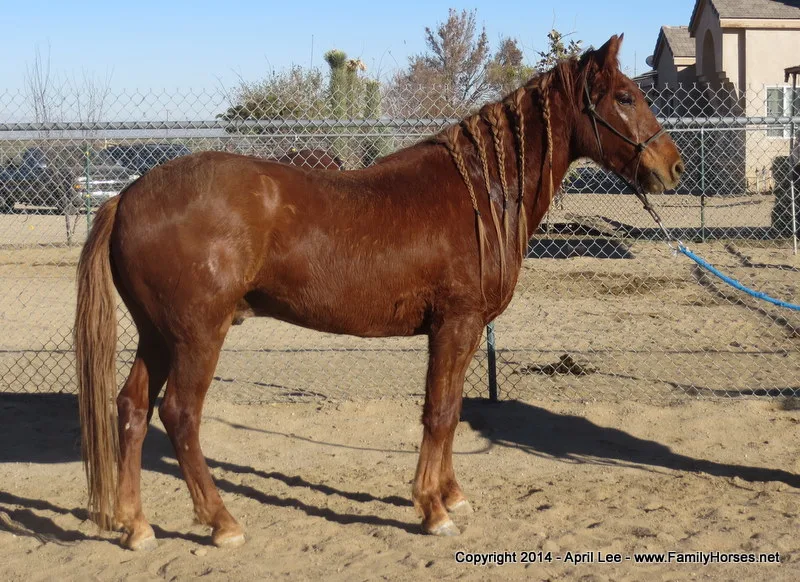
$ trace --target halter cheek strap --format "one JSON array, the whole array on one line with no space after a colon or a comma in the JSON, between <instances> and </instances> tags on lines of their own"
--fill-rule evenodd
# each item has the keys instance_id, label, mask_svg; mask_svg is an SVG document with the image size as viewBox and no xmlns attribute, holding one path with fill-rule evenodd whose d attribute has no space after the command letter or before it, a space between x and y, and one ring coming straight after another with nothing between
<instances>
[{"instance_id":1,"label":"halter cheek strap","mask_svg":"<svg viewBox=\"0 0 800 582\"><path fill-rule=\"evenodd\" d=\"M637 142L622 133L614 127L598 113L595 104L592 102L588 86L588 82L584 82L584 93L586 104L586 112L591 120L601 160L605 157L597 123L600 123L615 135L633 147L637 153L637 159L633 177L637 179L642 156L647 147L666 133L663 128L643 142ZM631 188L637 197L643 204L645 210L660 224L661 220L655 209L650 203L645 193L640 188L618 172L613 170L616 175Z\"/></svg>"},{"instance_id":2,"label":"halter cheek strap","mask_svg":"<svg viewBox=\"0 0 800 582\"><path fill-rule=\"evenodd\" d=\"M620 132L607 121L597 112L595 104L591 100L588 84L584 82L584 92L586 103L586 111L592 121L594 132L601 157L604 157L604 153L597 124L598 122L604 126L615 135L630 145L632 145L640 156L649 145L667 132L662 128L656 133L643 142L636 142Z\"/></svg>"}]
</instances>

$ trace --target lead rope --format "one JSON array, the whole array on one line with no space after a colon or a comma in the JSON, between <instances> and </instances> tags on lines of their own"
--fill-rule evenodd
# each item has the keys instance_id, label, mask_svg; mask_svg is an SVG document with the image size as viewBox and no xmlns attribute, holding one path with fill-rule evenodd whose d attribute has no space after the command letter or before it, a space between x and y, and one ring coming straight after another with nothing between
<instances>
[{"instance_id":1,"label":"lead rope","mask_svg":"<svg viewBox=\"0 0 800 582\"><path fill-rule=\"evenodd\" d=\"M734 279L723 274L702 258L696 255L685 246L679 238L674 240L664 226L657 211L650 203L645 192L622 175L614 172L632 190L656 223L665 237L665 241L675 257L679 253L683 254L708 271L733 287L754 297L768 302L777 306L800 311L800 305L792 304L772 297L747 287ZM597 123L599 122L613 133L635 148L638 154L635 170L633 175L635 180L639 169L643 152L654 141L666 133L663 128L645 141L637 143L621 133L609 123L597 112L586 83L584 83L584 93L586 101L586 113L590 117L597 142L598 150L602 160L604 156L602 144ZM677 243L677 247L672 245L673 240Z\"/></svg>"},{"instance_id":2,"label":"lead rope","mask_svg":"<svg viewBox=\"0 0 800 582\"><path fill-rule=\"evenodd\" d=\"M643 204L644 209L649 213L656 223L665 237L665 241L671 250L673 256L677 256L677 255L681 248L686 248L680 239L673 239L669 232L665 227L657 211L652 205L647 197L646 193L638 191L638 188L633 188L635 194ZM674 240L677 244L677 248L672 244ZM634 185L629 184L629 188Z\"/></svg>"},{"instance_id":3,"label":"lead rope","mask_svg":"<svg viewBox=\"0 0 800 582\"><path fill-rule=\"evenodd\" d=\"M744 285L738 281L724 274L709 263L694 253L683 244L680 239L673 239L663 224L656 210L649 202L644 192L640 194L635 190L640 200L643 201L644 207L654 219L665 236L665 241L671 250L673 256L677 256L678 253L685 255L701 267L731 286L753 297L770 303L777 306L797 311L800 311L800 305L789 303L772 297L762 292L754 290ZM677 243L677 248L672 244L673 240Z\"/></svg>"}]
</instances>

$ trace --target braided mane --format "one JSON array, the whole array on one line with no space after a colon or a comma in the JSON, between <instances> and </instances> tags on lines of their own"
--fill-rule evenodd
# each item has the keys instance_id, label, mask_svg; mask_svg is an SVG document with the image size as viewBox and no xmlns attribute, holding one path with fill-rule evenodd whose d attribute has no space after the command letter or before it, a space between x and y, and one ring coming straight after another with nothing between
<instances>
[{"instance_id":1,"label":"braided mane","mask_svg":"<svg viewBox=\"0 0 800 582\"><path fill-rule=\"evenodd\" d=\"M467 187L475 214L479 248L479 260L480 284L481 294L485 303L485 296L483 288L483 278L486 238L485 229L483 224L472 182L469 177L464 159L458 139L461 132L461 125L454 125L447 129L441 134L441 141L447 148L459 172Z\"/></svg>"},{"instance_id":2,"label":"braided mane","mask_svg":"<svg viewBox=\"0 0 800 582\"><path fill-rule=\"evenodd\" d=\"M485 228L479 208L474 186L470 177L465 159L465 144L473 147L480 163L493 225L497 236L500 267L500 292L502 297L506 267L506 252L509 242L509 220L508 211L509 187L506 169L506 140L510 131L512 135L517 171L517 242L521 259L525 257L529 236L527 218L524 208L526 162L525 151L526 128L525 107L526 99L539 103L546 135L546 156L543 156L539 192L546 188L549 205L554 197L555 187L553 180L553 145L550 94L556 74L571 101L573 97L575 59L560 62L552 71L537 76L498 102L488 104L456 125L447 128L429 140L446 147L468 191L476 218L476 226L479 249L479 264L481 293L485 301L483 286L486 240ZM497 211L491 197L492 180L490 158L495 162L502 195L502 219L498 218ZM494 156L490 154L484 135L484 128L490 137ZM545 164L548 170L548 182L544 184ZM462 132L467 139L466 144L461 138Z\"/></svg>"}]
</instances>

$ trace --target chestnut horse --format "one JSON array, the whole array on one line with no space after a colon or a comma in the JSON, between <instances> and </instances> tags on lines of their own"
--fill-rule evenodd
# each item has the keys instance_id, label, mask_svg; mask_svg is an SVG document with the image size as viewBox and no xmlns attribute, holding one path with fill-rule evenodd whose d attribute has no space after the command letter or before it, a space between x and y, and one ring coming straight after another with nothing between
<instances>
[{"instance_id":1,"label":"chestnut horse","mask_svg":"<svg viewBox=\"0 0 800 582\"><path fill-rule=\"evenodd\" d=\"M122 545L135 550L156 544L153 530L145 518L139 496L142 443L159 393L167 387L158 411L174 448L199 520L212 528L212 542L220 547L243 544L244 532L223 504L198 443L202 408L230 322L243 313L270 317L321 331L368 337L428 335L429 355L421 448L411 496L426 533L451 536L460 532L447 513L470 508L455 476L452 457L454 431L459 420L465 371L479 344L484 326L501 314L511 300L529 238L539 224L571 161L586 156L623 176L645 193L674 188L684 167L673 141L664 134L637 86L620 72L617 58L621 37L613 36L602 48L561 63L504 98L430 139L390 155L368 169L346 172L301 169L251 157L208 152L177 159L153 169L99 209L79 262L75 339L83 450L91 510L101 527L117 526L123 530ZM116 400L116 322L114 286L127 307L139 331L138 349L129 375Z\"/></svg>"}]
</instances>

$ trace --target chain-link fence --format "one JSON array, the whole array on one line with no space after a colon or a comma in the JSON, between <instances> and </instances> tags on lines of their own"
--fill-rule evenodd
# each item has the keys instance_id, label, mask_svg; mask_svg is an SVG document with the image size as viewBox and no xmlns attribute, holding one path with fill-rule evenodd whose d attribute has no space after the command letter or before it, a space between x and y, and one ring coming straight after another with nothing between
<instances>
[{"instance_id":1,"label":"chain-link fence","mask_svg":"<svg viewBox=\"0 0 800 582\"><path fill-rule=\"evenodd\" d=\"M437 91L406 88L386 90L369 83L333 98L323 90L270 95L262 100L220 93L123 93L87 100L82 95L54 97L38 102L26 93L0 93L0 317L0 391L74 391L71 331L75 301L74 276L77 257L96 205L157 164L189 152L214 149L317 165L324 155L352 170L435 132L463 113ZM620 181L587 162L573 166L555 203L529 247L514 301L496 323L492 371L485 345L478 354L467 378L466 393L486 396L489 377L496 374L500 397L670 399L691 396L793 396L800 391L800 319L797 314L752 299L710 277L684 257L673 257L655 225ZM712 263L749 286L796 304L800 298L797 260L792 252L796 221L797 176L792 177L792 138L800 105L786 86L742 90L695 87L649 91L651 104L681 150L687 170L678 191L651 197L669 230ZM214 382L220 397L242 402L421 396L424 389L426 342L424 338L361 339L313 332L267 319L250 319L230 331ZM121 381L136 349L135 328L120 307L119 366Z\"/></svg>"}]
</instances>

